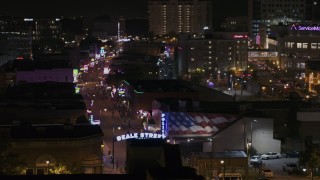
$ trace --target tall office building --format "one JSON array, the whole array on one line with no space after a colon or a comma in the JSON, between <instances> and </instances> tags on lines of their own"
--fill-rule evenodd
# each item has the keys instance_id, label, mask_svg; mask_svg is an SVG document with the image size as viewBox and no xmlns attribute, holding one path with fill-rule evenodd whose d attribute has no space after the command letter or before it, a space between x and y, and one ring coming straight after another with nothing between
<instances>
[{"instance_id":1,"label":"tall office building","mask_svg":"<svg viewBox=\"0 0 320 180\"><path fill-rule=\"evenodd\" d=\"M255 39L257 44L259 44L261 40L265 39L270 33L270 26L275 25L288 25L294 23L314 23L318 21L317 12L319 9L319 0L249 0L248 5L249 31L252 38Z\"/></svg>"},{"instance_id":2,"label":"tall office building","mask_svg":"<svg viewBox=\"0 0 320 180\"><path fill-rule=\"evenodd\" d=\"M31 26L28 22L28 19L19 18L6 16L1 16L0 19L0 54L2 54L7 55L9 59L14 59L20 57L30 57L32 53L32 30Z\"/></svg>"},{"instance_id":3,"label":"tall office building","mask_svg":"<svg viewBox=\"0 0 320 180\"><path fill-rule=\"evenodd\" d=\"M204 28L212 28L212 11L211 0L148 0L149 26L149 31L153 32L156 35L162 35L167 34L172 32L179 33L181 32L186 33L203 34Z\"/></svg>"}]
</instances>

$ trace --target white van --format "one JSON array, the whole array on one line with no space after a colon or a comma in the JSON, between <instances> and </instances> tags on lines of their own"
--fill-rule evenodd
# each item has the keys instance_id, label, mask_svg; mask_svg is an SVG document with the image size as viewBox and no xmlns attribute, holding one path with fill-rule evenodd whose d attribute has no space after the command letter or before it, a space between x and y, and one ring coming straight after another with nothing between
<instances>
[{"instance_id":1,"label":"white van","mask_svg":"<svg viewBox=\"0 0 320 180\"><path fill-rule=\"evenodd\" d=\"M242 178L241 173L220 173L218 176L218 180L242 180Z\"/></svg>"}]
</instances>

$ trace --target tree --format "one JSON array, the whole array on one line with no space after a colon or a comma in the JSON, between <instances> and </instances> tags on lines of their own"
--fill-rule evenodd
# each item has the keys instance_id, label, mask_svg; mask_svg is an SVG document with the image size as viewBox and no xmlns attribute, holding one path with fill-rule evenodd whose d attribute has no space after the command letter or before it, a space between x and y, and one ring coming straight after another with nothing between
<instances>
[{"instance_id":1,"label":"tree","mask_svg":"<svg viewBox=\"0 0 320 180\"><path fill-rule=\"evenodd\" d=\"M309 171L312 179L313 179L313 173L315 168L319 168L320 166L320 156L319 145L313 144L310 145L306 147L308 148L303 152L299 158L299 164L306 167Z\"/></svg>"},{"instance_id":2,"label":"tree","mask_svg":"<svg viewBox=\"0 0 320 180\"><path fill-rule=\"evenodd\" d=\"M49 172L52 174L71 174L71 171L69 170L68 169L66 166L61 163L56 163L55 167L51 169L49 169Z\"/></svg>"},{"instance_id":3,"label":"tree","mask_svg":"<svg viewBox=\"0 0 320 180\"><path fill-rule=\"evenodd\" d=\"M257 151L255 147L251 145L249 148L249 152L250 156L256 155L257 153Z\"/></svg>"},{"instance_id":4,"label":"tree","mask_svg":"<svg viewBox=\"0 0 320 180\"><path fill-rule=\"evenodd\" d=\"M82 115L78 117L76 121L76 124L90 124L89 120L88 119L85 115Z\"/></svg>"},{"instance_id":5,"label":"tree","mask_svg":"<svg viewBox=\"0 0 320 180\"><path fill-rule=\"evenodd\" d=\"M9 134L1 133L0 136L0 175L15 175L24 174L25 172L26 167L26 163L21 159L17 153L10 152L6 151L11 147L11 141L8 135Z\"/></svg>"},{"instance_id":6,"label":"tree","mask_svg":"<svg viewBox=\"0 0 320 180\"><path fill-rule=\"evenodd\" d=\"M197 71L193 73L189 73L191 74L191 78L190 81L194 83L199 85L203 85L203 81L204 75L202 72L198 71Z\"/></svg>"}]
</instances>

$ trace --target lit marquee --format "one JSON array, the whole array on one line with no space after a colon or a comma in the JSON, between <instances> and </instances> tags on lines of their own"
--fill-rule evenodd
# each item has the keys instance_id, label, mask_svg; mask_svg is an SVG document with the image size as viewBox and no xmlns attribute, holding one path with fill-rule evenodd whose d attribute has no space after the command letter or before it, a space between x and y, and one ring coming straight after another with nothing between
<instances>
[{"instance_id":1,"label":"lit marquee","mask_svg":"<svg viewBox=\"0 0 320 180\"><path fill-rule=\"evenodd\" d=\"M151 133L129 133L127 134L122 135L118 136L115 136L117 137L113 140L115 141L119 141L131 139L164 139L167 137L161 134Z\"/></svg>"}]
</instances>

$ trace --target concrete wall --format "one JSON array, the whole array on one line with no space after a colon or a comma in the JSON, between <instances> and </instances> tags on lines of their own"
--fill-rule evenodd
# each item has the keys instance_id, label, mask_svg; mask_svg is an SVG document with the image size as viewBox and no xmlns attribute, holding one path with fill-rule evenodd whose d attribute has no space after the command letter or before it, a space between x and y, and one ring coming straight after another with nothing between
<instances>
[{"instance_id":1,"label":"concrete wall","mask_svg":"<svg viewBox=\"0 0 320 180\"><path fill-rule=\"evenodd\" d=\"M297 112L297 120L300 121L300 130L299 128L300 139L304 141L308 139L313 141L311 142L314 143L320 144L320 134L319 129L320 121L319 117L320 115L320 111L315 111L317 110L313 111L305 111Z\"/></svg>"},{"instance_id":2,"label":"concrete wall","mask_svg":"<svg viewBox=\"0 0 320 180\"><path fill-rule=\"evenodd\" d=\"M244 150L246 153L246 140L248 139L249 142L251 142L251 132L252 134L252 146L257 149L257 154L262 154L270 151L279 152L281 151L281 141L279 140L273 139L273 119L267 118L260 118L244 117L228 127L220 133L214 136L212 143L213 143L213 147L212 151L217 152L228 150ZM209 145L205 143L204 148L207 151L209 151ZM251 126L251 121L252 123L252 129Z\"/></svg>"}]
</instances>

